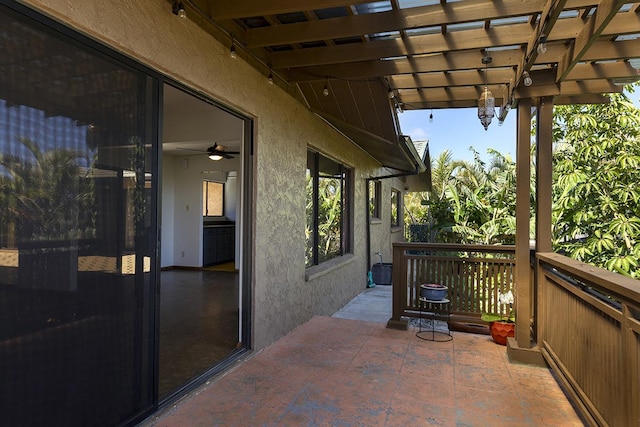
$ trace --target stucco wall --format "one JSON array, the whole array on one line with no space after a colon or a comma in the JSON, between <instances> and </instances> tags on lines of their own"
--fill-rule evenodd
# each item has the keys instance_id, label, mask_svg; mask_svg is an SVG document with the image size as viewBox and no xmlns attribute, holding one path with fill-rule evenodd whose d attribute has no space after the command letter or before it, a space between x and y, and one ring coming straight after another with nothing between
<instances>
[{"instance_id":1,"label":"stucco wall","mask_svg":"<svg viewBox=\"0 0 640 427\"><path fill-rule=\"evenodd\" d=\"M157 70L255 119L254 245L253 312L253 348L260 348L272 342L316 314L331 314L364 288L366 280L365 178L375 173L378 164L275 85L268 84L265 77L240 59L232 60L227 50L188 19L180 19L171 13L171 2L159 0L120 1L78 0L27 0L25 2ZM305 176L306 154L308 145L355 168L355 225L354 258L325 274L306 281L304 264L305 248Z\"/></svg>"}]
</instances>

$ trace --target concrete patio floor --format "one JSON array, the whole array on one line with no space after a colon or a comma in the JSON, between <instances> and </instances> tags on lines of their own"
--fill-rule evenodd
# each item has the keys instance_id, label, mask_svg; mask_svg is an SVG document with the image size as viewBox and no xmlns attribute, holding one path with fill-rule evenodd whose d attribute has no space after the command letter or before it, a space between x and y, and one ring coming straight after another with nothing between
<instances>
[{"instance_id":1,"label":"concrete patio floor","mask_svg":"<svg viewBox=\"0 0 640 427\"><path fill-rule=\"evenodd\" d=\"M452 342L431 342L416 338L414 326L408 331L391 330L379 321L351 320L346 310L340 310L340 317L314 317L265 349L252 355L223 375L212 380L174 405L142 424L149 426L454 426L584 426L548 369L509 363L505 348L492 342L488 336L454 332ZM364 292L359 298L377 298L376 292Z\"/></svg>"}]
</instances>

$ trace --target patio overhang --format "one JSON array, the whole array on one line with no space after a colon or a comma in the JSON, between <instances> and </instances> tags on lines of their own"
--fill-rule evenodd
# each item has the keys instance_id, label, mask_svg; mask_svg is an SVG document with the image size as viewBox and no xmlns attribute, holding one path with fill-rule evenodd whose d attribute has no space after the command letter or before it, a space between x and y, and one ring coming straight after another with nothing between
<instances>
[{"instance_id":1,"label":"patio overhang","mask_svg":"<svg viewBox=\"0 0 640 427\"><path fill-rule=\"evenodd\" d=\"M319 111L315 111L316 114L378 161L382 166L404 172L413 172L417 173L424 172L427 168L423 161L419 156L411 143L411 140L401 136L395 140L388 140L330 115Z\"/></svg>"},{"instance_id":2,"label":"patio overhang","mask_svg":"<svg viewBox=\"0 0 640 427\"><path fill-rule=\"evenodd\" d=\"M222 2L211 0L189 0L184 2L187 17L197 23L241 59L246 61L373 156L384 166L403 171L425 172L406 149L396 113L406 110L457 108L476 108L483 89L487 87L495 96L496 121L501 121L524 100L550 99L554 104L601 103L608 101L607 93L621 92L625 83L640 79L640 2L620 0L527 0L515 2L496 2L491 0L443 1L428 0L406 1L328 0ZM493 58L489 64L482 63L486 56ZM481 123L469 123L477 126L482 133Z\"/></svg>"}]
</instances>

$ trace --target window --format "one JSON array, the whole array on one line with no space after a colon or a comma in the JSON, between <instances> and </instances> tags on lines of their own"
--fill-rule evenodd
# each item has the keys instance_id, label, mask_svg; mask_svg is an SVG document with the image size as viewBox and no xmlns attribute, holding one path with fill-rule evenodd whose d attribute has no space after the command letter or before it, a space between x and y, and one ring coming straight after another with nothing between
<instances>
[{"instance_id":1,"label":"window","mask_svg":"<svg viewBox=\"0 0 640 427\"><path fill-rule=\"evenodd\" d=\"M399 190L392 189L391 196L391 227L400 227L400 219L401 205L400 207L401 194Z\"/></svg>"},{"instance_id":2,"label":"window","mask_svg":"<svg viewBox=\"0 0 640 427\"><path fill-rule=\"evenodd\" d=\"M352 197L351 184L352 170L343 165L314 152L309 151L307 156L306 189L307 193L306 214L306 266L318 265L323 262L342 255L351 252L351 201Z\"/></svg>"},{"instance_id":3,"label":"window","mask_svg":"<svg viewBox=\"0 0 640 427\"><path fill-rule=\"evenodd\" d=\"M224 184L205 180L203 182L203 216L224 216Z\"/></svg>"},{"instance_id":4,"label":"window","mask_svg":"<svg viewBox=\"0 0 640 427\"><path fill-rule=\"evenodd\" d=\"M369 181L369 209L370 219L380 219L381 203L381 181Z\"/></svg>"}]
</instances>

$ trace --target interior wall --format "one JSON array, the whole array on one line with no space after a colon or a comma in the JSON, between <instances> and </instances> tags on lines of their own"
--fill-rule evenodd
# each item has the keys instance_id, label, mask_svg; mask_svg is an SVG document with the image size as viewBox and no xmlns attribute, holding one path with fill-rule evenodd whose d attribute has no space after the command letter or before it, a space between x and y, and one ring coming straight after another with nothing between
<instances>
[{"instance_id":1,"label":"interior wall","mask_svg":"<svg viewBox=\"0 0 640 427\"><path fill-rule=\"evenodd\" d=\"M161 235L161 268L174 265L174 251L173 247L174 235L174 208L175 202L174 197L175 189L174 185L175 179L175 158L171 156L163 156L162 163L162 167L163 173L161 174L162 198Z\"/></svg>"},{"instance_id":2,"label":"interior wall","mask_svg":"<svg viewBox=\"0 0 640 427\"><path fill-rule=\"evenodd\" d=\"M239 210L239 203L240 189L238 185L238 180L236 176L228 175L225 183L224 204L224 214L227 219L233 221L237 221L237 214Z\"/></svg>"},{"instance_id":3,"label":"interior wall","mask_svg":"<svg viewBox=\"0 0 640 427\"><path fill-rule=\"evenodd\" d=\"M218 169L226 169L233 170L239 167L237 158L212 162L206 155L198 156L180 157L163 155L163 207L162 252L164 257L166 252L172 263L166 263L163 256L162 266L202 267L203 235L202 196L202 183L207 171ZM230 195L228 201L233 207L228 211L233 215L237 209L237 196ZM167 164L173 164L173 170L167 170L170 177L164 175ZM165 204L165 198L171 201ZM165 211L168 217L165 222Z\"/></svg>"},{"instance_id":4,"label":"interior wall","mask_svg":"<svg viewBox=\"0 0 640 427\"><path fill-rule=\"evenodd\" d=\"M75 2L64 0L26 0L32 5L153 68L221 102L254 119L254 183L252 224L254 232L252 247L252 311L253 348L262 348L317 314L331 315L366 287L366 178L378 171L379 164L278 87L267 83L266 75L254 69L239 57L235 60L230 57L228 46L221 45L188 19L181 19L171 13L171 2L152 0L118 3L118 7L98 0ZM355 168L354 255L337 261L333 267L307 279L305 264L306 155L308 146ZM182 233L181 225L186 221L201 221L198 209L185 209L194 202L185 193L176 191L174 216L175 255L185 250L185 259L195 266L199 257L188 251L194 242L199 242L197 251L201 253L201 234ZM181 174L175 180L175 189L186 182L187 178ZM202 178L191 168L193 181Z\"/></svg>"}]
</instances>

